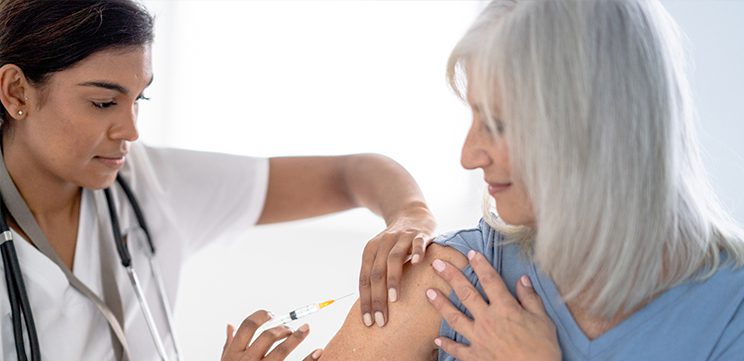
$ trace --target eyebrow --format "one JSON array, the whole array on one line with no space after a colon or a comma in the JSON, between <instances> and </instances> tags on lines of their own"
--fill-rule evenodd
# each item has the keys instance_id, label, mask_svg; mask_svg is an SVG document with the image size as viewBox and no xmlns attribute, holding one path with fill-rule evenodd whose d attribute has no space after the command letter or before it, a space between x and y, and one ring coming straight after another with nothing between
<instances>
[{"instance_id":1,"label":"eyebrow","mask_svg":"<svg viewBox=\"0 0 744 361\"><path fill-rule=\"evenodd\" d=\"M127 95L129 94L129 90L125 87L119 84L111 82L105 81L90 81L88 82L84 82L77 85L81 86L92 87L97 87L116 91L121 93ZM154 79L153 75L148 82L146 86L147 87L151 85Z\"/></svg>"}]
</instances>

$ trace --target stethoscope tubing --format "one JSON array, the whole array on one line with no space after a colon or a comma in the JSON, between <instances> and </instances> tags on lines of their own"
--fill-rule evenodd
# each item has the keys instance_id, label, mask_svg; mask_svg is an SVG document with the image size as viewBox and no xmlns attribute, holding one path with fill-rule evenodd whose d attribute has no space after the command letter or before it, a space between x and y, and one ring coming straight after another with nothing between
<instances>
[{"instance_id":1,"label":"stethoscope tubing","mask_svg":"<svg viewBox=\"0 0 744 361\"><path fill-rule=\"evenodd\" d=\"M168 361L169 359L160 335L158 331L151 311L147 303L138 278L136 273L133 267L129 266L126 270L134 290L137 299L140 304L140 308L142 312L156 348L160 356L163 361Z\"/></svg>"},{"instance_id":2,"label":"stethoscope tubing","mask_svg":"<svg viewBox=\"0 0 744 361\"><path fill-rule=\"evenodd\" d=\"M176 356L176 360L180 360L183 361L178 343L176 342L177 338L175 332L175 323L173 319L173 313L168 302L161 302L162 307L171 333L173 345ZM161 276L160 269L154 254L151 254L149 259L151 268L151 273L156 283L156 288L160 296L161 300L168 300L165 290L164 283Z\"/></svg>"},{"instance_id":3,"label":"stethoscope tubing","mask_svg":"<svg viewBox=\"0 0 744 361\"><path fill-rule=\"evenodd\" d=\"M0 197L0 230L2 238L2 244L0 247L5 268L5 276L11 308L15 348L18 355L18 361L27 361L23 332L23 326L21 322L25 323L28 335L32 361L40 361L41 357L40 347L31 309L17 256L9 227L5 221L5 215L7 210L4 203Z\"/></svg>"},{"instance_id":4,"label":"stethoscope tubing","mask_svg":"<svg viewBox=\"0 0 744 361\"><path fill-rule=\"evenodd\" d=\"M127 182L122 178L121 174L117 174L117 181L131 205L139 226L145 234L145 238L150 252L148 259L150 264L151 273L156 283L156 288L162 301L161 305L164 313L171 333L173 345L176 356L176 360L182 360L180 350L175 332L175 323L173 319L173 313L168 302L168 298L165 292L165 286L161 274L159 265L156 259L156 250L145 218L142 209L133 192Z\"/></svg>"},{"instance_id":5,"label":"stethoscope tubing","mask_svg":"<svg viewBox=\"0 0 744 361\"><path fill-rule=\"evenodd\" d=\"M126 270L155 346L162 361L169 361L166 350L145 297L135 270L132 265L130 253L128 247L121 234L118 217L114 205L114 201L110 188L105 188L104 192L112 225L112 231L122 265ZM126 197L132 206L137 221L145 234L145 238L149 246L150 255L149 253L150 265L155 255L155 248L150 236L141 208L129 186L119 174L117 174L117 182L124 192ZM151 268L151 272L155 275L157 289L165 312L177 360L180 360L180 353L177 344L171 315L167 312L170 310L162 281L157 281L160 279L156 269Z\"/></svg>"},{"instance_id":6,"label":"stethoscope tubing","mask_svg":"<svg viewBox=\"0 0 744 361\"><path fill-rule=\"evenodd\" d=\"M165 286L161 274L159 265L156 259L156 250L146 221L139 204L133 192L127 182L123 180L120 174L117 174L117 181L131 204L136 218L139 225L145 234L145 238L150 249L149 260L152 275L156 283L156 288L160 296L161 300L168 300L165 290ZM176 359L180 360L181 353L178 344L176 343L175 328L175 323L172 317L173 313L168 302L161 302L162 307L170 330L173 337L173 345L176 355Z\"/></svg>"},{"instance_id":7,"label":"stethoscope tubing","mask_svg":"<svg viewBox=\"0 0 744 361\"><path fill-rule=\"evenodd\" d=\"M24 342L22 321L26 324L32 361L41 361L41 354L38 339L28 297L12 239L12 234L5 220L6 209L4 201L0 198L0 247L5 268L5 275L12 315L15 346L19 361L27 361ZM169 360L164 344L155 324L153 316L145 297L135 270L132 265L132 260L128 247L121 234L119 219L115 210L113 197L109 187L104 192L110 217L115 244L121 262L127 272L134 291L152 338L161 360L165 361ZM120 185L132 207L139 226L144 231L149 250L149 259L151 270L166 318L175 352L176 360L182 360L180 351L176 340L174 323L163 281L159 273L159 268L155 259L155 248L153 243L141 209L131 189L121 176L117 175L116 181Z\"/></svg>"}]
</instances>

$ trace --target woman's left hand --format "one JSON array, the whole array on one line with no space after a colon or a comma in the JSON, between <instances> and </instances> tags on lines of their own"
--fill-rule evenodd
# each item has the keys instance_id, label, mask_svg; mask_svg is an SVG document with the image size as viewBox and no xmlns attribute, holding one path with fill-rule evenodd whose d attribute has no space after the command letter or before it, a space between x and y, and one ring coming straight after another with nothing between
<instances>
[{"instance_id":1,"label":"woman's left hand","mask_svg":"<svg viewBox=\"0 0 744 361\"><path fill-rule=\"evenodd\" d=\"M364 249L359 281L360 303L363 323L369 327L376 323L381 328L388 319L388 302L395 302L400 291L400 283L403 265L411 254L411 262L415 264L424 259L425 249L432 239L436 223L432 214L424 204L416 204L399 213L401 214L390 222L388 227L368 242Z\"/></svg>"},{"instance_id":2,"label":"woman's left hand","mask_svg":"<svg viewBox=\"0 0 744 361\"><path fill-rule=\"evenodd\" d=\"M435 260L432 265L439 275L449 283L463 304L472 313L472 320L456 308L442 292L432 289L427 290L426 296L451 327L470 341L471 345L465 345L444 337L435 338L435 344L449 354L462 361L491 360L560 360L561 356L555 326L546 313L542 301L532 287L528 276L522 276L516 286L518 300L513 297L496 271L482 254L470 251L468 257L490 302L486 302L480 294L457 268L448 262Z\"/></svg>"}]
</instances>

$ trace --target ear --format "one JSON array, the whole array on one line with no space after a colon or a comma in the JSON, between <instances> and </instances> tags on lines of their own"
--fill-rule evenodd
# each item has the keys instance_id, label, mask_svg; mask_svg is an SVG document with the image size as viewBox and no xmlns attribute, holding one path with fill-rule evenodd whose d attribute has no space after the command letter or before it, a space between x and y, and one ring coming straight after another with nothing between
<instances>
[{"instance_id":1,"label":"ear","mask_svg":"<svg viewBox=\"0 0 744 361\"><path fill-rule=\"evenodd\" d=\"M30 109L28 98L32 89L22 70L17 66L13 64L5 64L0 69L0 101L5 109L9 118L16 119L24 119Z\"/></svg>"}]
</instances>

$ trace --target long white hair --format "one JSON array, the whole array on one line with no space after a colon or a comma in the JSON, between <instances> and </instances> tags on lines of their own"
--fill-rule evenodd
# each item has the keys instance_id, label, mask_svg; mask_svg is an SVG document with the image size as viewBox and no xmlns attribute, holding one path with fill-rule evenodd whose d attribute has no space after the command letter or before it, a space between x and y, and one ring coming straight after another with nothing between
<instances>
[{"instance_id":1,"label":"long white hair","mask_svg":"<svg viewBox=\"0 0 744 361\"><path fill-rule=\"evenodd\" d=\"M744 233L723 210L707 180L699 154L694 121L695 115L687 82L682 37L674 21L656 0L557 0L543 1L497 0L490 3L454 49L448 63L448 81L463 100L468 87L477 89L489 122L497 98L511 159L513 177L525 183L536 219L534 228L508 226L490 218L492 226L507 231L516 242L520 242L539 268L553 278L566 301L576 301L594 315L608 318L642 305L653 296L685 280L704 278L716 272L724 258L740 267L744 262Z\"/></svg>"}]
</instances>

